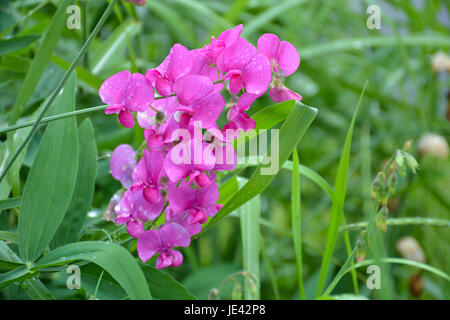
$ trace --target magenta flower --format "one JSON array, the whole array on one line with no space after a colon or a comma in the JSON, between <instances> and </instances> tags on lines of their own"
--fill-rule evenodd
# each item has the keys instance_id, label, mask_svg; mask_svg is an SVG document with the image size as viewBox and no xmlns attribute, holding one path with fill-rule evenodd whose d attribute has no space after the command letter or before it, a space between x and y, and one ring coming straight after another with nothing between
<instances>
[{"instance_id":1,"label":"magenta flower","mask_svg":"<svg viewBox=\"0 0 450 320\"><path fill-rule=\"evenodd\" d=\"M152 220L160 214L164 206L164 199L160 192L161 186L159 182L162 175L164 157L162 153L157 151L151 152L144 149L144 155L137 165L132 174L133 184L131 187L131 191L142 191L143 198L149 203L146 207L149 218Z\"/></svg>"},{"instance_id":2,"label":"magenta flower","mask_svg":"<svg viewBox=\"0 0 450 320\"><path fill-rule=\"evenodd\" d=\"M219 56L217 60L217 65L220 71L226 72L224 79L229 81L229 89L232 95L238 94L242 88L245 88L246 92L262 95L266 90L271 80L271 70L269 60L263 55L257 53L255 47L242 38L240 38L229 47L224 50Z\"/></svg>"},{"instance_id":3,"label":"magenta flower","mask_svg":"<svg viewBox=\"0 0 450 320\"><path fill-rule=\"evenodd\" d=\"M176 183L182 179L189 177L189 183L195 181L198 186L203 187L209 184L210 179L206 172L213 169L215 165L215 159L211 145L198 139L191 139L187 141L182 141L172 148L167 154L164 161L164 169L168 177L171 181Z\"/></svg>"},{"instance_id":4,"label":"magenta flower","mask_svg":"<svg viewBox=\"0 0 450 320\"><path fill-rule=\"evenodd\" d=\"M269 33L262 35L258 40L257 49L258 53L264 54L268 58L273 69L274 73L281 71L284 76L288 76L295 72L298 68L300 63L300 57L295 47L287 41L281 41L276 35Z\"/></svg>"},{"instance_id":5,"label":"magenta flower","mask_svg":"<svg viewBox=\"0 0 450 320\"><path fill-rule=\"evenodd\" d=\"M129 71L122 71L107 79L101 86L99 90L99 94L102 102L109 105L105 110L105 114L118 113L119 122L124 126L131 129L134 125L134 120L131 112L139 111L142 112L151 105L154 99L154 90L152 84L142 75L138 73L131 74Z\"/></svg>"},{"instance_id":6,"label":"magenta flower","mask_svg":"<svg viewBox=\"0 0 450 320\"><path fill-rule=\"evenodd\" d=\"M272 100L277 103L289 100L296 100L300 101L302 100L302 96L295 92L289 89L282 84L280 85L276 85L272 87L269 91L269 95Z\"/></svg>"},{"instance_id":7,"label":"magenta flower","mask_svg":"<svg viewBox=\"0 0 450 320\"><path fill-rule=\"evenodd\" d=\"M147 201L143 197L141 192L134 192L128 189L124 194L119 204L115 206L114 210L117 215L115 219L116 224L126 224L127 230L129 234L133 237L137 238L144 230L144 222L148 219L145 208Z\"/></svg>"},{"instance_id":8,"label":"magenta flower","mask_svg":"<svg viewBox=\"0 0 450 320\"><path fill-rule=\"evenodd\" d=\"M174 86L174 90L181 105L176 109L182 113L180 119L180 127L187 128L191 119L196 122L200 122L202 128L207 129L215 124L219 116L225 105L224 97L219 93L215 92L213 84L208 77L195 75L186 75L177 80Z\"/></svg>"},{"instance_id":9,"label":"magenta flower","mask_svg":"<svg viewBox=\"0 0 450 320\"><path fill-rule=\"evenodd\" d=\"M178 224L172 223L165 225L158 230L150 230L146 231L138 238L137 245L137 251L140 258L143 262L146 262L156 254L160 253L157 259L156 266L157 269L165 268L170 266L175 267L179 266L183 260L182 254L178 251L171 249L174 247L187 247L190 243L190 237L186 230Z\"/></svg>"},{"instance_id":10,"label":"magenta flower","mask_svg":"<svg viewBox=\"0 0 450 320\"><path fill-rule=\"evenodd\" d=\"M217 39L212 37L210 43L199 49L189 50L180 44L175 44L168 55L158 67L148 70L145 75L123 71L107 79L100 88L100 99L109 106L104 113L118 113L120 123L129 128L134 127L134 111L139 125L143 130L148 149L144 149L140 160L136 160L136 153L130 145L119 145L113 152L110 163L111 175L122 183L126 191L109 204L116 214L115 219L116 224L126 224L128 233L137 240L137 250L140 258L144 263L158 253L156 268L177 267L183 262L183 255L174 247L187 247L190 243L190 237L199 233L204 223L223 207L218 203L219 193L215 174L220 171L233 171L236 167L238 157L233 143L241 133L256 128L256 123L247 113L253 103L270 88L269 97L276 102L294 99L300 101L303 97L284 86L285 78L297 70L300 60L297 50L288 41L280 41L276 35L264 34L259 38L257 48L241 37L243 26L239 25L221 33ZM221 130L217 122L225 106L225 100L221 93L225 85L231 94L226 115L228 122ZM164 224L154 223L164 210ZM142 6L145 0L126 0ZM155 88L160 96L154 101Z\"/></svg>"},{"instance_id":11,"label":"magenta flower","mask_svg":"<svg viewBox=\"0 0 450 320\"><path fill-rule=\"evenodd\" d=\"M221 33L217 39L211 36L211 43L206 45L202 48L193 50L193 51L198 57L202 56L202 61L209 66L216 64L217 59L222 52L227 48L231 46L239 39L243 29L243 25L241 24L231 29L226 30Z\"/></svg>"},{"instance_id":12,"label":"magenta flower","mask_svg":"<svg viewBox=\"0 0 450 320\"><path fill-rule=\"evenodd\" d=\"M148 70L145 75L146 78L150 80L155 87L159 94L166 97L171 95L173 92L173 86L178 78L189 73L191 70L193 63L193 58L191 52L186 48L180 44L175 44L171 49L169 54L161 64L157 68Z\"/></svg>"},{"instance_id":13,"label":"magenta flower","mask_svg":"<svg viewBox=\"0 0 450 320\"><path fill-rule=\"evenodd\" d=\"M261 96L248 93L243 93L240 98L235 97L230 100L232 100L230 108L228 112L227 117L230 122L225 125L224 129L235 129L233 130L241 129L247 131L254 129L256 125L255 121L247 114L243 111L247 111L255 100Z\"/></svg>"},{"instance_id":14,"label":"magenta flower","mask_svg":"<svg viewBox=\"0 0 450 320\"><path fill-rule=\"evenodd\" d=\"M117 146L113 152L110 161L110 171L112 176L117 180L121 182L125 189L129 189L132 184L132 173L137 164L136 159L136 153L133 148L129 145L125 144L120 144L122 145Z\"/></svg>"},{"instance_id":15,"label":"magenta flower","mask_svg":"<svg viewBox=\"0 0 450 320\"><path fill-rule=\"evenodd\" d=\"M213 217L219 209L216 203L219 197L219 192L218 187L215 181L211 181L207 186L199 189L195 189L189 186L189 184L184 181L177 188L175 184L168 184L168 196L169 205L174 215L182 214L186 215L188 224L202 223L201 224L206 222L209 217Z\"/></svg>"}]
</instances>

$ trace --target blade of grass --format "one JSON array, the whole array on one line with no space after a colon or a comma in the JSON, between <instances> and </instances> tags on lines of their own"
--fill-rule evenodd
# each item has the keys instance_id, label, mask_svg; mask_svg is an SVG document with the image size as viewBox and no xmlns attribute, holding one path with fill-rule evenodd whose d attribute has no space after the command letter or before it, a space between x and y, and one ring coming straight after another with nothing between
<instances>
[{"instance_id":1,"label":"blade of grass","mask_svg":"<svg viewBox=\"0 0 450 320\"><path fill-rule=\"evenodd\" d=\"M268 274L274 293L276 301L280 299L279 288L277 280L274 271L271 260L270 259L267 252L266 246L263 239L261 234L260 241L261 254L264 262L265 268Z\"/></svg>"},{"instance_id":2,"label":"blade of grass","mask_svg":"<svg viewBox=\"0 0 450 320\"><path fill-rule=\"evenodd\" d=\"M317 297L321 295L325 283L326 277L336 243L337 239L339 225L342 220L344 204L346 192L348 167L350 159L350 153L353 130L357 115L364 95L365 89L367 86L367 81L361 93L349 127L343 149L341 158L339 162L337 175L334 190L332 205L330 212L329 227L328 226L327 238L322 261L316 295Z\"/></svg>"},{"instance_id":3,"label":"blade of grass","mask_svg":"<svg viewBox=\"0 0 450 320\"><path fill-rule=\"evenodd\" d=\"M298 285L301 299L306 300L303 282L302 261L302 234L301 211L301 191L300 186L299 163L297 149L294 149L293 155L292 184L292 190L291 203L292 207L291 218L292 230L295 254L296 258L297 271Z\"/></svg>"},{"instance_id":4,"label":"blade of grass","mask_svg":"<svg viewBox=\"0 0 450 320\"><path fill-rule=\"evenodd\" d=\"M260 250L259 246L260 230L259 226L260 210L260 196L258 195L240 207L237 211L240 217L241 227L241 233L243 248L243 258L244 270L246 274L244 278L244 299L251 300L256 300L260 298L260 279L259 260ZM241 185L245 183L247 179L239 178L239 182Z\"/></svg>"}]
</instances>

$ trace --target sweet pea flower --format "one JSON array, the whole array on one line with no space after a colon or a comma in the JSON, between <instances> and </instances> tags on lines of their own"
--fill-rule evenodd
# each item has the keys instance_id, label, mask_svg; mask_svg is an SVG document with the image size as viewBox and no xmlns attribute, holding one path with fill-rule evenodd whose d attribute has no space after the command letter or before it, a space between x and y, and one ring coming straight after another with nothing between
<instances>
[{"instance_id":1,"label":"sweet pea flower","mask_svg":"<svg viewBox=\"0 0 450 320\"><path fill-rule=\"evenodd\" d=\"M232 95L238 94L243 87L249 93L263 95L271 81L271 69L269 61L263 54L257 53L255 47L242 38L240 38L229 47L224 50L219 56L217 60L217 65L220 71L226 72L224 79L229 81L229 89Z\"/></svg>"},{"instance_id":2,"label":"sweet pea flower","mask_svg":"<svg viewBox=\"0 0 450 320\"><path fill-rule=\"evenodd\" d=\"M201 224L205 223L209 217L213 217L222 206L216 204L219 197L219 192L218 187L215 181L211 181L208 186L198 189L191 188L188 182L183 181L178 188L175 184L168 184L168 194L167 196L171 210L173 215L184 214L187 218L187 223L192 224L200 223Z\"/></svg>"},{"instance_id":3,"label":"sweet pea flower","mask_svg":"<svg viewBox=\"0 0 450 320\"><path fill-rule=\"evenodd\" d=\"M171 181L176 183L182 179L189 177L189 184L193 181L200 187L204 187L210 183L210 179L206 171L214 169L215 163L215 158L210 144L199 139L194 138L186 141L182 141L168 151L164 161L164 170Z\"/></svg>"},{"instance_id":4,"label":"sweet pea flower","mask_svg":"<svg viewBox=\"0 0 450 320\"><path fill-rule=\"evenodd\" d=\"M125 224L128 232L132 237L137 238L140 234L144 232L144 224L147 219L148 221L147 208L148 203L143 197L142 192L137 191L127 190L124 194L119 204L115 206L114 210L116 214L115 222L120 225Z\"/></svg>"},{"instance_id":5,"label":"sweet pea flower","mask_svg":"<svg viewBox=\"0 0 450 320\"><path fill-rule=\"evenodd\" d=\"M215 37L211 37L211 43L206 45L200 49L194 49L193 52L198 55L202 57L203 62L209 66L215 65L218 57L225 49L231 46L239 39L243 29L243 25L241 24L231 29L226 30L221 33L217 39Z\"/></svg>"},{"instance_id":6,"label":"sweet pea flower","mask_svg":"<svg viewBox=\"0 0 450 320\"><path fill-rule=\"evenodd\" d=\"M155 87L159 94L166 97L171 95L173 92L173 86L178 78L189 73L191 70L193 63L193 58L191 52L186 48L180 44L175 44L171 49L169 54L161 64L157 68L148 70L145 75L145 76Z\"/></svg>"},{"instance_id":7,"label":"sweet pea flower","mask_svg":"<svg viewBox=\"0 0 450 320\"><path fill-rule=\"evenodd\" d=\"M174 85L174 91L181 105L176 109L181 112L180 121L180 127L185 128L188 126L191 119L201 124L201 127L207 129L215 124L219 116L225 105L224 97L219 93L215 92L213 84L208 77L196 75L186 75L179 78Z\"/></svg>"},{"instance_id":8,"label":"sweet pea flower","mask_svg":"<svg viewBox=\"0 0 450 320\"><path fill-rule=\"evenodd\" d=\"M300 101L302 100L302 96L295 92L289 89L283 85L277 86L279 85L274 85L276 86L271 87L269 91L269 95L272 100L277 103L289 100L295 100Z\"/></svg>"},{"instance_id":9,"label":"sweet pea flower","mask_svg":"<svg viewBox=\"0 0 450 320\"><path fill-rule=\"evenodd\" d=\"M102 101L109 106L105 109L105 114L118 113L119 122L124 126L128 128L134 127L134 120L131 112L139 111L142 112L151 105L154 99L154 90L152 84L142 75L138 73L131 74L129 71L122 71L107 79L101 86L99 90L99 94Z\"/></svg>"},{"instance_id":10,"label":"sweet pea flower","mask_svg":"<svg viewBox=\"0 0 450 320\"><path fill-rule=\"evenodd\" d=\"M125 144L120 144L113 152L110 161L110 172L113 177L117 180L121 182L125 189L129 189L132 184L132 173L137 164L136 157L136 153L133 148L129 145Z\"/></svg>"},{"instance_id":11,"label":"sweet pea flower","mask_svg":"<svg viewBox=\"0 0 450 320\"><path fill-rule=\"evenodd\" d=\"M137 251L140 258L143 262L146 262L156 254L160 253L157 259L156 266L157 269L165 268L170 266L175 267L179 266L183 260L182 254L178 251L171 248L176 247L186 247L190 245L190 236L184 228L175 223L171 223L165 225L158 230L149 230L142 233L137 242Z\"/></svg>"},{"instance_id":12,"label":"sweet pea flower","mask_svg":"<svg viewBox=\"0 0 450 320\"><path fill-rule=\"evenodd\" d=\"M302 100L302 96L295 92L291 90L284 85L285 77L282 73L279 72L274 75L273 80L273 81L270 87L269 94L270 98L275 102L279 103L288 100L296 100L300 101Z\"/></svg>"},{"instance_id":13,"label":"sweet pea flower","mask_svg":"<svg viewBox=\"0 0 450 320\"><path fill-rule=\"evenodd\" d=\"M189 212L180 212L176 214L175 214L169 206L165 210L165 222L168 223L175 223L181 226L187 231L190 236L200 233L200 232L202 228L201 224L199 221L193 222L192 218L190 218L191 216L187 213Z\"/></svg>"},{"instance_id":14,"label":"sweet pea flower","mask_svg":"<svg viewBox=\"0 0 450 320\"><path fill-rule=\"evenodd\" d=\"M258 39L257 48L258 53L264 54L268 58L273 69L274 73L281 71L284 76L288 76L295 72L298 68L300 63L300 57L295 47L287 41L282 41L274 34L268 33L264 34Z\"/></svg>"},{"instance_id":15,"label":"sweet pea flower","mask_svg":"<svg viewBox=\"0 0 450 320\"><path fill-rule=\"evenodd\" d=\"M143 157L137 165L132 174L133 184L131 187L131 191L141 191L144 198L148 203L145 207L146 207L148 217L152 220L159 216L164 206L164 199L160 192L162 188L160 184L160 179L162 175L164 157L162 153L157 151L151 152L144 149Z\"/></svg>"}]
</instances>

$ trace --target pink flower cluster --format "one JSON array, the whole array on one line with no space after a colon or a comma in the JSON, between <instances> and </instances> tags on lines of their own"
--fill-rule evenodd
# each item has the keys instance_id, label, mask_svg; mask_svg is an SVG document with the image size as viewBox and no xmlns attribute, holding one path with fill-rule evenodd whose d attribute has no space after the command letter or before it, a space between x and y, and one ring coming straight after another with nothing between
<instances>
[{"instance_id":1,"label":"pink flower cluster","mask_svg":"<svg viewBox=\"0 0 450 320\"><path fill-rule=\"evenodd\" d=\"M175 267L182 263L183 257L174 247L187 247L190 243L190 237L200 232L203 224L222 207L217 203L219 195L215 172L233 170L236 165L236 154L234 150L230 160L225 161L225 150L232 141L227 132L231 130L238 132L252 130L256 124L246 112L255 100L260 97L269 89L269 96L276 102L293 99L301 100L301 96L284 86L285 77L297 71L300 61L298 51L287 41L280 41L275 34L265 34L260 37L256 48L241 36L243 25L222 32L217 39L212 37L210 43L199 49L190 50L179 44L173 45L169 54L159 66L142 74L122 71L108 78L102 85L99 91L100 99L108 105L105 114L118 113L119 123L128 128L134 127L136 118L140 127L145 128L144 133L147 148L137 152L130 145L119 145L112 154L110 168L112 176L121 182L126 191L116 208L116 223L125 224L130 235L137 238L137 249L140 259L145 262L159 252L156 268ZM228 122L222 129L215 123L224 109L228 109L227 116ZM220 92L227 89L231 96L228 104ZM155 222L164 211L164 223ZM188 133L180 135L179 130ZM139 162L136 157L142 153ZM155 98L155 88L159 96ZM176 161L180 156L184 161ZM180 155L180 146L184 146Z\"/></svg>"}]
</instances>

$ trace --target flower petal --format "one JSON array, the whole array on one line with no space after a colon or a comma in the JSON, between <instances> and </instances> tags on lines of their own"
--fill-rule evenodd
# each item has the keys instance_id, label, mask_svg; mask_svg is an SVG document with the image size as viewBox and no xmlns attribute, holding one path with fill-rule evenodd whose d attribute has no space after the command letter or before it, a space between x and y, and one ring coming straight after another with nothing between
<instances>
[{"instance_id":1,"label":"flower petal","mask_svg":"<svg viewBox=\"0 0 450 320\"><path fill-rule=\"evenodd\" d=\"M116 104L122 104L126 101L126 97L128 86L129 81L131 77L131 73L126 70L113 75L104 81L99 90L99 95L102 102L109 105Z\"/></svg>"},{"instance_id":2,"label":"flower petal","mask_svg":"<svg viewBox=\"0 0 450 320\"><path fill-rule=\"evenodd\" d=\"M208 77L195 75L187 75L179 78L175 83L174 87L174 91L178 98L181 104L188 106L198 101L209 93L213 90L213 85L211 81Z\"/></svg>"},{"instance_id":3,"label":"flower petal","mask_svg":"<svg viewBox=\"0 0 450 320\"><path fill-rule=\"evenodd\" d=\"M257 43L257 52L263 54L270 60L276 58L278 49L280 44L280 39L274 34L270 33L267 33L260 36Z\"/></svg>"},{"instance_id":4,"label":"flower petal","mask_svg":"<svg viewBox=\"0 0 450 320\"><path fill-rule=\"evenodd\" d=\"M252 94L262 95L267 89L271 81L272 76L270 63L266 56L262 54L257 54L245 67L243 71L242 78L244 87L246 91Z\"/></svg>"},{"instance_id":5,"label":"flower petal","mask_svg":"<svg viewBox=\"0 0 450 320\"><path fill-rule=\"evenodd\" d=\"M295 72L298 68L300 64L300 57L298 52L296 48L290 43L286 41L281 41L278 51L277 55L277 59L280 68L284 75L284 76L288 76Z\"/></svg>"}]
</instances>

